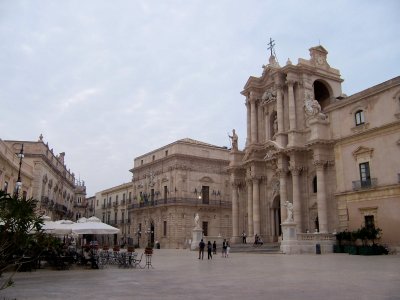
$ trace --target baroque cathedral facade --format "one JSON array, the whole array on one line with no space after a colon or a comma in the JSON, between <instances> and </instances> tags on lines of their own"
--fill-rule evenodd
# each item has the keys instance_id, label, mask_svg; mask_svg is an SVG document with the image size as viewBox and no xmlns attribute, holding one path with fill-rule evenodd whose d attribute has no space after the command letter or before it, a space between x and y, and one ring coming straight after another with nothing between
<instances>
[{"instance_id":1,"label":"baroque cathedral facade","mask_svg":"<svg viewBox=\"0 0 400 300\"><path fill-rule=\"evenodd\" d=\"M241 151L235 147L231 149L229 170L232 188L232 239L238 242L244 231L250 238L258 235L268 242L281 241L282 229L281 225L288 217L287 205L293 207L293 219L296 224L296 232L305 239L310 239L311 234L328 235L337 231L357 229L367 224L379 227L383 230L382 242L400 247L400 237L395 233L400 224L400 119L400 76L351 96L342 93L340 71L328 65L327 50L321 46L311 47L309 59L299 59L295 66L289 59L282 68L271 54L268 65L263 66L262 77L250 77L241 93L246 99L247 119L247 134L245 148Z\"/></svg>"}]
</instances>

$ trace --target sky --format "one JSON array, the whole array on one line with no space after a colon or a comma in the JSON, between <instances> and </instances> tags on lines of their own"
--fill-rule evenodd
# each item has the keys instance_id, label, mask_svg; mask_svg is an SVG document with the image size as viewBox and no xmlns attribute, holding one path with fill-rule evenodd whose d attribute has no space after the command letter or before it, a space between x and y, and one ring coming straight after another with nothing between
<instances>
[{"instance_id":1,"label":"sky","mask_svg":"<svg viewBox=\"0 0 400 300\"><path fill-rule=\"evenodd\" d=\"M244 147L246 131L246 115L245 98L240 94L249 76L262 76L262 65L269 63L268 43L270 38L275 40L275 53L282 67L289 57L294 65L301 58L309 59L309 48L321 44L328 52L328 64L341 71L343 92L350 95L400 75L400 20L398 16L400 5L399 0L373 1L365 0L321 1L295 0L291 1L175 0L156 1L116 0L111 1L93 0L48 1L44 0L0 0L0 139L36 141L41 133L55 153L66 152L65 163L86 184L88 197L105 189L130 181L134 158L183 138L190 138L219 146L231 147L228 135L234 127L239 137L239 149Z\"/></svg>"}]
</instances>

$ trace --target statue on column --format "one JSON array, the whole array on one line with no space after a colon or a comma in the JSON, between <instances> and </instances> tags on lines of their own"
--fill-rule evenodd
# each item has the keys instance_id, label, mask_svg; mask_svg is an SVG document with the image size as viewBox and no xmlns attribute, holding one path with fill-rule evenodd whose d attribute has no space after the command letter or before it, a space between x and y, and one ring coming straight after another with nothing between
<instances>
[{"instance_id":1,"label":"statue on column","mask_svg":"<svg viewBox=\"0 0 400 300\"><path fill-rule=\"evenodd\" d=\"M293 216L293 204L291 203L292 202L286 201L284 205L286 207L287 211L287 217L286 222L292 222L294 221Z\"/></svg>"},{"instance_id":2,"label":"statue on column","mask_svg":"<svg viewBox=\"0 0 400 300\"><path fill-rule=\"evenodd\" d=\"M232 131L232 135L231 137L228 133L228 135L231 140L232 148L232 150L238 150L238 137L236 133L235 134L235 129L232 130Z\"/></svg>"}]
</instances>

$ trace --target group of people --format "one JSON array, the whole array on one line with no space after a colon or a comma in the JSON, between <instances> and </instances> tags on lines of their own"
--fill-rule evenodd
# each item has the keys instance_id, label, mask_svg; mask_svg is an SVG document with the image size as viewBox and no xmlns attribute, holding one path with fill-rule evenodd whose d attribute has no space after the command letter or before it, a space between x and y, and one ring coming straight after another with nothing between
<instances>
[{"instance_id":1,"label":"group of people","mask_svg":"<svg viewBox=\"0 0 400 300\"><path fill-rule=\"evenodd\" d=\"M207 247L208 259L212 259L212 255L215 254L213 255L217 254L217 245L215 240L212 245L210 240L207 243ZM222 257L228 257L230 248L229 242L224 239L222 246ZM204 253L206 245L206 244L202 238L199 244L199 259L203 259L204 257Z\"/></svg>"}]
</instances>

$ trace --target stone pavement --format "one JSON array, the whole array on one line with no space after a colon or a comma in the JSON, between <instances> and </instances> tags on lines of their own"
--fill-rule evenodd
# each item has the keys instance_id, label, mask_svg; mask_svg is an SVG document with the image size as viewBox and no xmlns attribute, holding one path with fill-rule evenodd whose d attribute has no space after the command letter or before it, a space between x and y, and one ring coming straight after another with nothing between
<instances>
[{"instance_id":1,"label":"stone pavement","mask_svg":"<svg viewBox=\"0 0 400 300\"><path fill-rule=\"evenodd\" d=\"M199 260L196 252L185 250L172 250L162 249L154 251L153 261L154 269L119 269L115 265L99 270L83 269L76 267L70 270L62 271L44 269L27 273L18 273L14 278L15 286L0 292L0 299L88 299L92 300L111 299L226 299L324 299L400 299L400 255L378 256L354 256L346 254L303 255L232 253L229 258L222 258L219 254L212 260L207 260L207 253L204 260Z\"/></svg>"}]
</instances>

